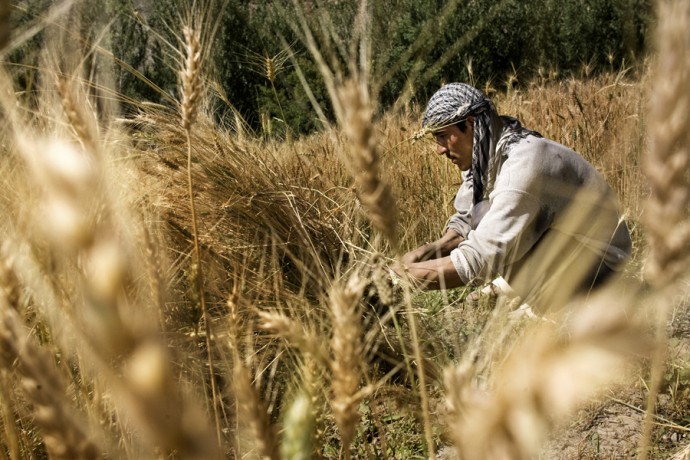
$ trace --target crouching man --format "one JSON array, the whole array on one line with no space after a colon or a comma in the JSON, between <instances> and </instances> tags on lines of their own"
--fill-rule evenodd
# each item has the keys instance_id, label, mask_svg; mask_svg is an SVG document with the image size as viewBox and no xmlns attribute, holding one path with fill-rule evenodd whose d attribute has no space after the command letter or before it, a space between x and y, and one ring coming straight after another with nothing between
<instances>
[{"instance_id":1,"label":"crouching man","mask_svg":"<svg viewBox=\"0 0 690 460\"><path fill-rule=\"evenodd\" d=\"M441 289L477 284L502 276L523 299L531 299L558 283L569 282L573 292L584 292L602 284L621 268L630 255L631 243L629 232L619 213L617 198L600 173L578 153L522 126L518 120L498 114L493 104L481 91L462 83L452 83L444 86L433 95L427 106L422 123L423 130L435 137L437 153L446 157L460 169L463 181L454 201L456 213L451 217L441 238L408 252L393 269L398 275L407 277L426 289Z\"/></svg>"}]
</instances>

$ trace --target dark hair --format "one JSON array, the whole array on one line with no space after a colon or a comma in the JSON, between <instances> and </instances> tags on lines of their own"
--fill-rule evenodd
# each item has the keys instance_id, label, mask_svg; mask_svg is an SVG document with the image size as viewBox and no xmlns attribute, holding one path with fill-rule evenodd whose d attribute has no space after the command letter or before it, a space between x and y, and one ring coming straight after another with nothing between
<instances>
[{"instance_id":1,"label":"dark hair","mask_svg":"<svg viewBox=\"0 0 690 460\"><path fill-rule=\"evenodd\" d=\"M460 131L464 133L465 132L467 128L466 119L463 119L455 124L460 130Z\"/></svg>"}]
</instances>

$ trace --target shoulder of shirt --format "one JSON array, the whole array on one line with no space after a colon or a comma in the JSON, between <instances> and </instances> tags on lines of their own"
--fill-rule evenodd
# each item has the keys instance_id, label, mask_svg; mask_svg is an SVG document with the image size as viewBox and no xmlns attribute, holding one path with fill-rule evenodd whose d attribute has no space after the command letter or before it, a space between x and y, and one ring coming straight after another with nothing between
<instances>
[{"instance_id":1,"label":"shoulder of shirt","mask_svg":"<svg viewBox=\"0 0 690 460\"><path fill-rule=\"evenodd\" d=\"M501 165L497 178L497 186L500 188L506 188L520 190L528 190L532 181L537 180L549 170L549 165L550 161L542 153L555 147L560 145L548 139L534 136L529 136L509 146L504 154L505 158Z\"/></svg>"},{"instance_id":2,"label":"shoulder of shirt","mask_svg":"<svg viewBox=\"0 0 690 460\"><path fill-rule=\"evenodd\" d=\"M547 149L550 149L552 141L547 139L534 136L528 136L506 147L502 154L504 158L504 163L512 164L517 162L524 167L525 165L540 161L540 153Z\"/></svg>"},{"instance_id":3,"label":"shoulder of shirt","mask_svg":"<svg viewBox=\"0 0 690 460\"><path fill-rule=\"evenodd\" d=\"M542 137L529 136L507 147L503 154L505 158L504 162L519 162L523 165L546 162L550 162L551 154L559 154L561 159L569 158L576 161L576 158L581 159L581 155L572 149L564 145L550 139ZM546 157L541 155L548 152Z\"/></svg>"},{"instance_id":4,"label":"shoulder of shirt","mask_svg":"<svg viewBox=\"0 0 690 460\"><path fill-rule=\"evenodd\" d=\"M529 135L508 146L507 146L506 150L510 153L518 151L531 150L537 148L542 148L547 145L555 142L549 139L532 135Z\"/></svg>"}]
</instances>

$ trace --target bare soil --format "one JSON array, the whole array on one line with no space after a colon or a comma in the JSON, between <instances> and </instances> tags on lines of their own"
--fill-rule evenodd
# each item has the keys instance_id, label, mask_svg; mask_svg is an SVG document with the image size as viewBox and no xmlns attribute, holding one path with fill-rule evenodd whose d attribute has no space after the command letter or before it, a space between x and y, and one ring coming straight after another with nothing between
<instances>
[{"instance_id":1,"label":"bare soil","mask_svg":"<svg viewBox=\"0 0 690 460\"><path fill-rule=\"evenodd\" d=\"M539 456L541 460L631 459L638 458L647 394L648 369L639 371L640 377L637 382L612 389L598 400L579 410L567 425L556 428ZM657 399L657 421L653 430L652 448L649 459L690 460L690 305L685 305L674 312L669 325L668 336L667 364L661 389ZM458 458L453 446L442 446L437 453L439 460L453 460Z\"/></svg>"}]
</instances>

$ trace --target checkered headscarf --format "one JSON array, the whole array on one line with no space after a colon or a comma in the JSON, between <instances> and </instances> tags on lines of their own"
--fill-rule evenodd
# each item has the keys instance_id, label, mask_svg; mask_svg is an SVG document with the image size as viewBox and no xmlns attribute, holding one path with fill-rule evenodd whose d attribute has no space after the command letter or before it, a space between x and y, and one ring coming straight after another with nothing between
<instances>
[{"instance_id":1,"label":"checkered headscarf","mask_svg":"<svg viewBox=\"0 0 690 460\"><path fill-rule=\"evenodd\" d=\"M485 199L484 195L492 152L495 148L496 141L495 136L500 135L500 129L495 129L495 121L498 117L494 105L482 92L471 86L463 83L452 83L444 86L435 93L430 99L422 121L422 126L431 132L459 122L470 116L475 116L473 142L472 165L467 178L471 177L473 188L473 198L475 204Z\"/></svg>"},{"instance_id":2,"label":"checkered headscarf","mask_svg":"<svg viewBox=\"0 0 690 460\"><path fill-rule=\"evenodd\" d=\"M432 131L457 123L471 115L475 115L483 111L488 108L493 108L491 101L480 91L473 87L463 83L451 83L444 86L435 93L428 102L427 108L422 121L422 126Z\"/></svg>"}]
</instances>

